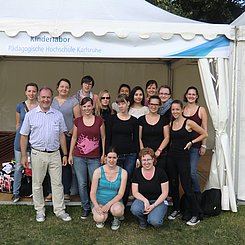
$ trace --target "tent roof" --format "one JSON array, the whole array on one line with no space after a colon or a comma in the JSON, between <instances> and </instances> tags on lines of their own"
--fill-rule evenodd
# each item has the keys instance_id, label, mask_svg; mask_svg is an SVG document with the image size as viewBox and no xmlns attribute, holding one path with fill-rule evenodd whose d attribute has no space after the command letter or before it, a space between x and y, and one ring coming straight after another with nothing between
<instances>
[{"instance_id":1,"label":"tent roof","mask_svg":"<svg viewBox=\"0 0 245 245\"><path fill-rule=\"evenodd\" d=\"M9 36L15 36L20 32L26 32L31 36L37 36L43 32L49 33L52 37L57 37L66 32L70 33L76 37L80 37L86 33L91 32L98 36L104 35L108 33L113 33L122 38L126 37L131 33L136 33L142 38L149 38L153 33L157 33L164 39L170 39L175 33L180 35L186 40L192 39L197 35L202 35L207 39L213 39L220 35L224 35L230 39L234 39L234 32L230 25L209 24L195 21L174 15L155 6L143 0L55 0L21 0L0 0L0 31L4 32Z\"/></svg>"},{"instance_id":2,"label":"tent roof","mask_svg":"<svg viewBox=\"0 0 245 245\"><path fill-rule=\"evenodd\" d=\"M236 19L231 23L231 25L236 26L245 25L245 12L242 14Z\"/></svg>"}]
</instances>

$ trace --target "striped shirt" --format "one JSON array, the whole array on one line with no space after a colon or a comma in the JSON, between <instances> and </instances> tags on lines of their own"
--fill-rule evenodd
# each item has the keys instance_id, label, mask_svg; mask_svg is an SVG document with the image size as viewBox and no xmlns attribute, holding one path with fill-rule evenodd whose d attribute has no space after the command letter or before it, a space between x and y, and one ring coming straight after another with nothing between
<instances>
[{"instance_id":1,"label":"striped shirt","mask_svg":"<svg viewBox=\"0 0 245 245\"><path fill-rule=\"evenodd\" d=\"M25 118L20 131L20 134L28 136L30 132L30 143L32 147L38 150L45 151L43 150L51 151L55 151L59 149L60 145L60 134L67 130L63 116L61 112L51 107L49 111L45 113L41 110L40 106L39 106L28 112L25 116Z\"/></svg>"}]
</instances>

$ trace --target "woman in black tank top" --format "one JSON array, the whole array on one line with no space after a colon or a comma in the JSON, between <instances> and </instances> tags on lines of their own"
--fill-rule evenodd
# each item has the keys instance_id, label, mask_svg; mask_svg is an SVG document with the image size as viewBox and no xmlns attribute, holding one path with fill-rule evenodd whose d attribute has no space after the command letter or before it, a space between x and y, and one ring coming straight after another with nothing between
<instances>
[{"instance_id":1,"label":"woman in black tank top","mask_svg":"<svg viewBox=\"0 0 245 245\"><path fill-rule=\"evenodd\" d=\"M190 164L189 151L192 145L202 140L208 136L204 129L197 125L194 121L184 118L182 114L183 112L183 103L178 100L173 100L171 107L171 111L173 120L170 124L170 145L168 157L168 161L169 177L171 186L174 210L171 215L168 216L168 219L173 220L180 215L180 207L179 184L179 178L183 189L191 208L192 218L185 223L191 226L195 225L200 222L199 216L199 207L197 202L192 188L190 168ZM195 131L200 135L192 140L191 136L192 131Z\"/></svg>"}]
</instances>

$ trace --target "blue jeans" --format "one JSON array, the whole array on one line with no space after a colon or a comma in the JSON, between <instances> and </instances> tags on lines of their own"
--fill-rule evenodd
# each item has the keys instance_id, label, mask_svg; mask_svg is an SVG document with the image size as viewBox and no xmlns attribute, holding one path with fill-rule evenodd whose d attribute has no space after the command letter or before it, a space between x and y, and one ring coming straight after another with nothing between
<instances>
[{"instance_id":1,"label":"blue jeans","mask_svg":"<svg viewBox=\"0 0 245 245\"><path fill-rule=\"evenodd\" d=\"M92 181L92 177L94 172L96 168L100 167L100 159L98 158L93 159L78 157L74 156L73 158L74 166L74 170L77 178L79 194L83 209L85 210L89 210L91 209L89 197L88 192L89 182L87 173L89 173L89 177L90 181Z\"/></svg>"},{"instance_id":2,"label":"blue jeans","mask_svg":"<svg viewBox=\"0 0 245 245\"><path fill-rule=\"evenodd\" d=\"M191 174L192 183L194 191L195 192L200 192L200 188L198 178L197 169L198 163L200 156L199 152L199 148L191 147L189 151L190 157Z\"/></svg>"},{"instance_id":3,"label":"blue jeans","mask_svg":"<svg viewBox=\"0 0 245 245\"><path fill-rule=\"evenodd\" d=\"M18 195L20 194L20 190L22 177L23 165L21 163L21 152L16 150L14 152L16 164L15 162L14 182L13 185L13 193L14 195Z\"/></svg>"},{"instance_id":4,"label":"blue jeans","mask_svg":"<svg viewBox=\"0 0 245 245\"><path fill-rule=\"evenodd\" d=\"M142 200L135 199L131 206L131 210L132 214L138 218L140 226L141 225L146 225L147 223L155 227L159 227L159 226L163 225L164 218L167 212L167 205L163 202L153 209L149 214L145 215L144 212L144 202L140 201ZM156 201L154 200L149 200L150 204L152 204Z\"/></svg>"},{"instance_id":5,"label":"blue jeans","mask_svg":"<svg viewBox=\"0 0 245 245\"><path fill-rule=\"evenodd\" d=\"M126 189L123 198L123 203L126 207L127 203L129 194L131 186L132 179L133 173L135 169L136 165L136 157L137 157L136 153L130 153L128 154L119 154L118 161L117 160L117 165L121 167L126 170L128 174L127 181Z\"/></svg>"}]
</instances>

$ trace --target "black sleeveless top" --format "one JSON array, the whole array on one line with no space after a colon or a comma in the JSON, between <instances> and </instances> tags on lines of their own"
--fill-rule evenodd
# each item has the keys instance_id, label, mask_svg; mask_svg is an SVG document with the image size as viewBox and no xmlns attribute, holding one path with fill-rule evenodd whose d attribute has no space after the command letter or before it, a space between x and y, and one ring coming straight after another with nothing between
<instances>
[{"instance_id":1,"label":"black sleeveless top","mask_svg":"<svg viewBox=\"0 0 245 245\"><path fill-rule=\"evenodd\" d=\"M190 116L186 116L182 115L186 118L192 120L198 124L200 127L202 124L202 119L199 117L198 112L199 114L200 105L194 115ZM198 137L199 135L196 131L192 131L191 134L191 138L192 140ZM199 142L198 142L192 145L192 147L196 148L200 148L202 143L201 141Z\"/></svg>"},{"instance_id":2,"label":"black sleeveless top","mask_svg":"<svg viewBox=\"0 0 245 245\"><path fill-rule=\"evenodd\" d=\"M184 156L189 154L189 153L188 149L184 150L184 146L185 147L187 143L191 141L191 132L187 131L186 128L186 123L187 119L186 118L182 126L179 130L173 130L173 123L171 124L170 133L170 142L169 155L180 156Z\"/></svg>"}]
</instances>

